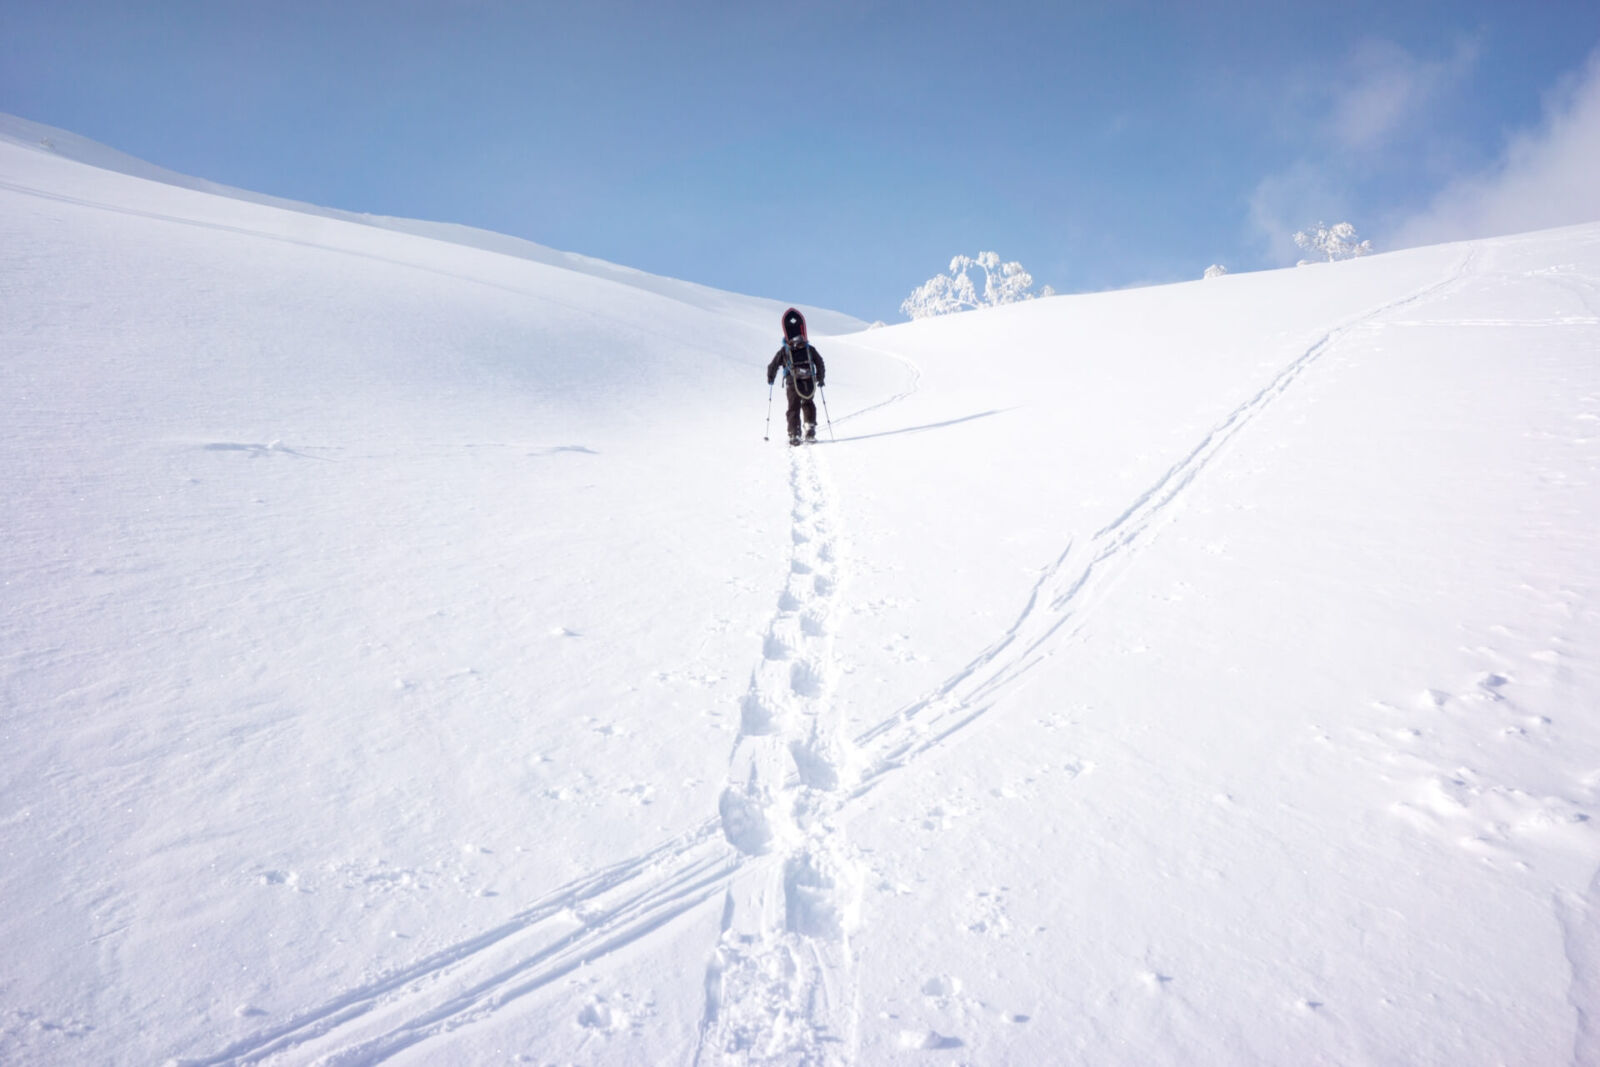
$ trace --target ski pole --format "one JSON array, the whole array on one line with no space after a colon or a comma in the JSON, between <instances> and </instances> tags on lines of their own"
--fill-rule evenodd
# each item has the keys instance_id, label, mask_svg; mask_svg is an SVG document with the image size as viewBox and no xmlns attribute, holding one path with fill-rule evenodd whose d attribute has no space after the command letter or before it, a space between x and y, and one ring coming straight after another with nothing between
<instances>
[{"instance_id":1,"label":"ski pole","mask_svg":"<svg viewBox=\"0 0 1600 1067\"><path fill-rule=\"evenodd\" d=\"M767 412L766 425L764 432L763 440L768 442L770 433L770 422L773 393L773 383L769 381L769 406Z\"/></svg>"},{"instance_id":2,"label":"ski pole","mask_svg":"<svg viewBox=\"0 0 1600 1067\"><path fill-rule=\"evenodd\" d=\"M832 429L831 420L826 401L825 388L819 385L818 392L822 399L825 417L826 418L830 436L830 441L836 440Z\"/></svg>"}]
</instances>

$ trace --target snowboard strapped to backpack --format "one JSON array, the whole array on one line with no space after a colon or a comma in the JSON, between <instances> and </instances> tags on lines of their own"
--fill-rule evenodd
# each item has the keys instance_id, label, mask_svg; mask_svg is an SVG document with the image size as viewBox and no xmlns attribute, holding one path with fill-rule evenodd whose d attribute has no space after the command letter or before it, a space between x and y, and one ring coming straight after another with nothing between
<instances>
[{"instance_id":1,"label":"snowboard strapped to backpack","mask_svg":"<svg viewBox=\"0 0 1600 1067\"><path fill-rule=\"evenodd\" d=\"M808 342L804 317L796 308L789 308L782 317L784 336L785 366L796 391L802 399L810 399L817 393L816 369L811 358L811 349Z\"/></svg>"}]
</instances>

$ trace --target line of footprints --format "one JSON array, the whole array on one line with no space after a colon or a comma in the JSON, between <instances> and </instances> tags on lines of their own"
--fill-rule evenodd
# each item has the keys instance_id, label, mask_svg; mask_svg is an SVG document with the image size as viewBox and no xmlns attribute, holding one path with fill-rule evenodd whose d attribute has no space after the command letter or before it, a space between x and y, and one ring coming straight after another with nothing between
<instances>
[{"instance_id":1,"label":"line of footprints","mask_svg":"<svg viewBox=\"0 0 1600 1067\"><path fill-rule=\"evenodd\" d=\"M740 727L719 809L725 838L748 857L781 856L781 861L753 863L731 884L725 899L721 934L708 969L702 1047L717 1062L747 1064L799 1056L807 1062L847 1062L855 1043L854 969L849 940L860 916L861 866L834 819L838 795L855 781L854 750L831 699L834 671L831 628L840 586L838 534L832 498L815 454L797 449L790 460L794 504L790 571L741 710Z\"/></svg>"}]
</instances>

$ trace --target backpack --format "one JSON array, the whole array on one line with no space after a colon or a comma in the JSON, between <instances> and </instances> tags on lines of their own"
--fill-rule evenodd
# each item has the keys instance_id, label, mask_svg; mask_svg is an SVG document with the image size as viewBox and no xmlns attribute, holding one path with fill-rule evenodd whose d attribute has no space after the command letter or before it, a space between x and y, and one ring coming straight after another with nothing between
<instances>
[{"instance_id":1,"label":"backpack","mask_svg":"<svg viewBox=\"0 0 1600 1067\"><path fill-rule=\"evenodd\" d=\"M815 369L811 357L811 349L807 337L804 317L799 310L791 307L781 316L784 336L785 370L789 375L801 397L808 399L815 393Z\"/></svg>"}]
</instances>

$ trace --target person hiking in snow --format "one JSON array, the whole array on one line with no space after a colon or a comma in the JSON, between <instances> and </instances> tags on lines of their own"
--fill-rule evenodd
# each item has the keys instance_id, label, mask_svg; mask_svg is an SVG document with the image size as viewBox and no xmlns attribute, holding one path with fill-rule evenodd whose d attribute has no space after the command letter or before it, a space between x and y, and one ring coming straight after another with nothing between
<instances>
[{"instance_id":1,"label":"person hiking in snow","mask_svg":"<svg viewBox=\"0 0 1600 1067\"><path fill-rule=\"evenodd\" d=\"M802 415L804 419L804 440L815 441L816 419L815 394L825 383L825 365L819 352L808 342L804 317L796 308L789 308L783 315L784 342L767 367L767 380L770 386L781 371L784 375L788 402L787 421L790 445L801 444Z\"/></svg>"}]
</instances>

